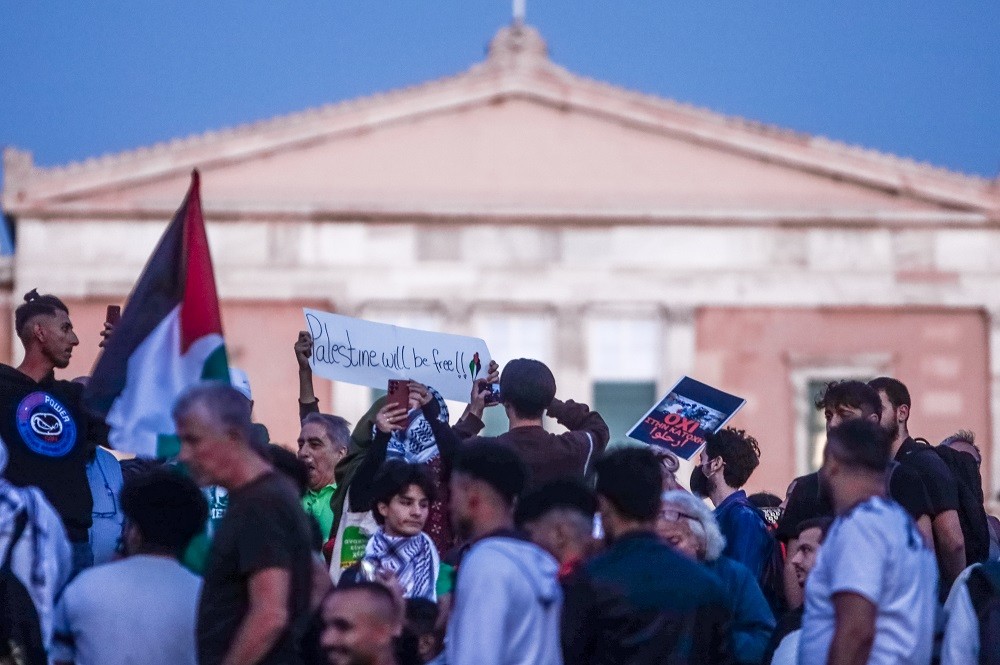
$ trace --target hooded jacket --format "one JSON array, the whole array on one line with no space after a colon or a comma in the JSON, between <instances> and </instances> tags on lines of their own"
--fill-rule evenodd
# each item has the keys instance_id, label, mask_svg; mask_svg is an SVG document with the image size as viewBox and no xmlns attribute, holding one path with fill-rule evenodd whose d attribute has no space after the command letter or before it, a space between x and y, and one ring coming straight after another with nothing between
<instances>
[{"instance_id":1,"label":"hooded jacket","mask_svg":"<svg viewBox=\"0 0 1000 665\"><path fill-rule=\"evenodd\" d=\"M456 580L454 607L448 627L447 642L447 662L451 665L561 665L563 661L560 645L560 616L562 605L562 591L557 579L558 565L554 558L537 546L513 535L504 534L485 538L475 543L463 557Z\"/></svg>"},{"instance_id":2,"label":"hooded jacket","mask_svg":"<svg viewBox=\"0 0 1000 665\"><path fill-rule=\"evenodd\" d=\"M96 444L90 440L98 433L99 427L84 412L81 402L82 384L55 379L51 373L38 382L18 370L6 365L0 365L0 435L8 448L9 460L5 476L11 484L22 487L33 486L39 488L60 516L71 542L86 542L92 521L93 501L85 468Z\"/></svg>"}]
</instances>

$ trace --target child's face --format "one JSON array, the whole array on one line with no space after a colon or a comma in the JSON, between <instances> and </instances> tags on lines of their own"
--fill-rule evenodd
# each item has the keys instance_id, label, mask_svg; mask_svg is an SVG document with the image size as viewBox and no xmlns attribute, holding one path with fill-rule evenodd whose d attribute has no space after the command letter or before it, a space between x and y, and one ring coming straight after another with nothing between
<instances>
[{"instance_id":1,"label":"child's face","mask_svg":"<svg viewBox=\"0 0 1000 665\"><path fill-rule=\"evenodd\" d=\"M381 503L377 506L379 513L385 518L384 529L388 535L398 537L402 536L409 537L415 536L422 531L428 517L429 509L429 501L423 490L418 485L409 485L404 491L392 497L389 504Z\"/></svg>"}]
</instances>

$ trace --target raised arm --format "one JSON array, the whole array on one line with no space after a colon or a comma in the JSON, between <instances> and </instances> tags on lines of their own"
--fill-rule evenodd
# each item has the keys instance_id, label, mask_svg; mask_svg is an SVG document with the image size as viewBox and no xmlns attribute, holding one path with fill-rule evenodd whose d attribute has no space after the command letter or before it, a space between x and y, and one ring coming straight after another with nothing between
<instances>
[{"instance_id":1,"label":"raised arm","mask_svg":"<svg viewBox=\"0 0 1000 665\"><path fill-rule=\"evenodd\" d=\"M426 420L430 426L437 444L440 457L446 466L450 464L463 438L447 422L443 422L440 418L440 406L423 385L413 383L411 387L411 397L416 399Z\"/></svg>"},{"instance_id":2,"label":"raised arm","mask_svg":"<svg viewBox=\"0 0 1000 665\"><path fill-rule=\"evenodd\" d=\"M571 400L564 402L558 399L554 399L547 410L548 415L556 419L558 423L567 428L570 432L560 435L560 439L572 441L574 446L588 446L585 469L603 454L610 438L610 431L605 421L597 412L591 411L587 405L575 402Z\"/></svg>"},{"instance_id":3,"label":"raised arm","mask_svg":"<svg viewBox=\"0 0 1000 665\"><path fill-rule=\"evenodd\" d=\"M407 410L387 403L378 412L375 417L376 429L375 436L371 446L365 454L364 460L359 465L350 482L351 503L350 510L355 511L367 510L371 508L372 494L372 483L379 469L385 461L388 443L392 432L402 429L406 425Z\"/></svg>"},{"instance_id":4,"label":"raised arm","mask_svg":"<svg viewBox=\"0 0 1000 665\"><path fill-rule=\"evenodd\" d=\"M300 421L310 413L319 412L318 401L314 391L312 370L309 362L311 357L313 340L309 331L300 331L294 349L298 367L299 385L299 413Z\"/></svg>"},{"instance_id":5,"label":"raised arm","mask_svg":"<svg viewBox=\"0 0 1000 665\"><path fill-rule=\"evenodd\" d=\"M478 435L485 425L482 419L486 408L498 406L498 404L486 404L486 398L491 394L488 385L499 383L499 366L495 360L491 360L488 368L488 372L485 382L488 388L480 390L481 386L479 381L473 382L469 403L462 415L453 427L454 432L459 439L464 441Z\"/></svg>"}]
</instances>

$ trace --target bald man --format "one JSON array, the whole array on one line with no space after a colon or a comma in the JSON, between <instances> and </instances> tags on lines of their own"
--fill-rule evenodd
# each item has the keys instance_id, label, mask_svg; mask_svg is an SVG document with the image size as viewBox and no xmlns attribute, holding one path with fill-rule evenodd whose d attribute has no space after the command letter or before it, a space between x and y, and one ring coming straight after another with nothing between
<instances>
[{"instance_id":1,"label":"bald man","mask_svg":"<svg viewBox=\"0 0 1000 665\"><path fill-rule=\"evenodd\" d=\"M354 665L361 663L372 665L398 665L394 649L394 640L401 635L403 626L403 610L400 602L386 586L372 582L363 582L356 585L334 589L325 599L322 610L324 626L321 638L321 645L327 655L327 662L331 665Z\"/></svg>"}]
</instances>

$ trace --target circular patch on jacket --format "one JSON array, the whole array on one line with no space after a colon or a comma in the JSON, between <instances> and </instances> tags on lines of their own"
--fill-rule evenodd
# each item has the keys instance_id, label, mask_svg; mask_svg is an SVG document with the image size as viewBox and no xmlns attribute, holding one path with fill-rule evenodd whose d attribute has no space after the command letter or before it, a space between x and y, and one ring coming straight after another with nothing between
<instances>
[{"instance_id":1,"label":"circular patch on jacket","mask_svg":"<svg viewBox=\"0 0 1000 665\"><path fill-rule=\"evenodd\" d=\"M44 392L33 392L21 401L16 412L16 425L21 436L28 448L36 453L51 457L62 457L72 449L76 441L77 431L75 422L68 409L54 397Z\"/></svg>"}]
</instances>

